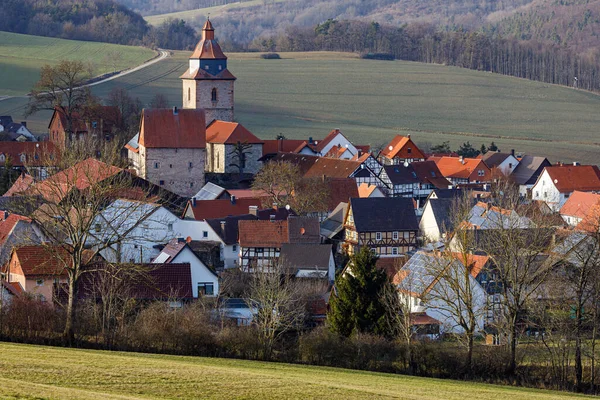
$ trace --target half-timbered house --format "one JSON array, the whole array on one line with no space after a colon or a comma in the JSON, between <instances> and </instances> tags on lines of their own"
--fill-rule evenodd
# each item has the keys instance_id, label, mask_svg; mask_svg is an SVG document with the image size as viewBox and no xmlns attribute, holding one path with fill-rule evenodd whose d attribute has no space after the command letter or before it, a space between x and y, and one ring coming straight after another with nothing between
<instances>
[{"instance_id":1,"label":"half-timbered house","mask_svg":"<svg viewBox=\"0 0 600 400\"><path fill-rule=\"evenodd\" d=\"M412 199L398 197L400 198L367 198L351 199L344 221L345 236L343 248L345 252L351 255L359 251L363 246L367 246L377 255L383 257L395 257L400 256L416 248L417 246L418 224Z\"/></svg>"}]
</instances>

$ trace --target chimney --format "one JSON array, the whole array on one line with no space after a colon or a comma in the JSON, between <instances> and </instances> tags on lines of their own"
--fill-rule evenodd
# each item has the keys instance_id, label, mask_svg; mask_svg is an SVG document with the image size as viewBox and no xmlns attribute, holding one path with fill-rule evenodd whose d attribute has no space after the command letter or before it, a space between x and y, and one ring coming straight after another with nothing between
<instances>
[{"instance_id":1,"label":"chimney","mask_svg":"<svg viewBox=\"0 0 600 400\"><path fill-rule=\"evenodd\" d=\"M515 149L511 149L511 154L514 158L515 156Z\"/></svg>"},{"instance_id":2,"label":"chimney","mask_svg":"<svg viewBox=\"0 0 600 400\"><path fill-rule=\"evenodd\" d=\"M187 236L185 240L187 244L191 243L192 239L190 236Z\"/></svg>"},{"instance_id":3,"label":"chimney","mask_svg":"<svg viewBox=\"0 0 600 400\"><path fill-rule=\"evenodd\" d=\"M231 204L234 205L236 204L236 196L234 195L233 194L230 198Z\"/></svg>"},{"instance_id":4,"label":"chimney","mask_svg":"<svg viewBox=\"0 0 600 400\"><path fill-rule=\"evenodd\" d=\"M464 164L464 160L463 156L459 156L459 162L462 164Z\"/></svg>"},{"instance_id":5,"label":"chimney","mask_svg":"<svg viewBox=\"0 0 600 400\"><path fill-rule=\"evenodd\" d=\"M220 221L221 231L223 236L225 236L225 232L226 222L227 221L224 220Z\"/></svg>"},{"instance_id":6,"label":"chimney","mask_svg":"<svg viewBox=\"0 0 600 400\"><path fill-rule=\"evenodd\" d=\"M309 137L308 142L309 144L313 144L313 138L311 137Z\"/></svg>"},{"instance_id":7,"label":"chimney","mask_svg":"<svg viewBox=\"0 0 600 400\"><path fill-rule=\"evenodd\" d=\"M27 122L25 121L21 121L21 125L26 128L27 126Z\"/></svg>"},{"instance_id":8,"label":"chimney","mask_svg":"<svg viewBox=\"0 0 600 400\"><path fill-rule=\"evenodd\" d=\"M273 203L272 208L276 211L278 211L278 207L277 203Z\"/></svg>"},{"instance_id":9,"label":"chimney","mask_svg":"<svg viewBox=\"0 0 600 400\"><path fill-rule=\"evenodd\" d=\"M3 214L3 219L5 220L9 217L9 213L8 211L4 211Z\"/></svg>"},{"instance_id":10,"label":"chimney","mask_svg":"<svg viewBox=\"0 0 600 400\"><path fill-rule=\"evenodd\" d=\"M407 133L407 138L410 138L411 136L410 132L408 135Z\"/></svg>"},{"instance_id":11,"label":"chimney","mask_svg":"<svg viewBox=\"0 0 600 400\"><path fill-rule=\"evenodd\" d=\"M197 201L195 197L192 197L192 207L196 207L197 203Z\"/></svg>"},{"instance_id":12,"label":"chimney","mask_svg":"<svg viewBox=\"0 0 600 400\"><path fill-rule=\"evenodd\" d=\"M580 166L580 163L576 161L574 163L573 161L573 166Z\"/></svg>"},{"instance_id":13,"label":"chimney","mask_svg":"<svg viewBox=\"0 0 600 400\"><path fill-rule=\"evenodd\" d=\"M249 206L249 214L254 215L252 216L257 216L258 206Z\"/></svg>"},{"instance_id":14,"label":"chimney","mask_svg":"<svg viewBox=\"0 0 600 400\"><path fill-rule=\"evenodd\" d=\"M173 106L173 113L174 115L178 115L178 110L177 106Z\"/></svg>"}]
</instances>

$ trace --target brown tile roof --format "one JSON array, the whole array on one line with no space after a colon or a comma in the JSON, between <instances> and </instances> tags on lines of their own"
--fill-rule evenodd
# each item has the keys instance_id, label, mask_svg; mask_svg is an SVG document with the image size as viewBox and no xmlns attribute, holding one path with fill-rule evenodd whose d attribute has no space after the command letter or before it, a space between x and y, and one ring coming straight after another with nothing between
<instances>
[{"instance_id":1,"label":"brown tile roof","mask_svg":"<svg viewBox=\"0 0 600 400\"><path fill-rule=\"evenodd\" d=\"M93 185L103 181L123 171L121 168L109 165L93 158L89 158L67 169L57 173L43 181L33 185L29 188L28 193L35 196L41 196L49 201L59 202L73 189L83 190L88 188Z\"/></svg>"},{"instance_id":2,"label":"brown tile roof","mask_svg":"<svg viewBox=\"0 0 600 400\"><path fill-rule=\"evenodd\" d=\"M195 148L202 149L206 147L206 128L204 109L181 109L176 112L171 109L143 109L138 144L148 148Z\"/></svg>"},{"instance_id":3,"label":"brown tile roof","mask_svg":"<svg viewBox=\"0 0 600 400\"><path fill-rule=\"evenodd\" d=\"M424 312L420 312L422 313L412 313L410 314L410 318L411 326L430 325L441 325L440 321L432 317L431 317Z\"/></svg>"},{"instance_id":4,"label":"brown tile roof","mask_svg":"<svg viewBox=\"0 0 600 400\"><path fill-rule=\"evenodd\" d=\"M188 202L186 209L191 208L195 220L200 220L221 218L229 216L243 215L249 213L249 207L254 206L261 207L261 198L244 198L240 199L236 199L234 203L228 199L206 200L197 200L195 208L192 201Z\"/></svg>"},{"instance_id":5,"label":"brown tile roof","mask_svg":"<svg viewBox=\"0 0 600 400\"><path fill-rule=\"evenodd\" d=\"M557 189L562 193L568 193L576 190L583 191L600 191L600 170L597 166L587 165L579 165L575 166L571 165L565 165L563 166L551 166L545 168Z\"/></svg>"},{"instance_id":6,"label":"brown tile roof","mask_svg":"<svg viewBox=\"0 0 600 400\"><path fill-rule=\"evenodd\" d=\"M305 177L347 178L360 167L364 159L357 161L337 159L297 154L283 153L278 153L273 159L273 161L284 161L293 163L299 166L301 174Z\"/></svg>"},{"instance_id":7,"label":"brown tile roof","mask_svg":"<svg viewBox=\"0 0 600 400\"><path fill-rule=\"evenodd\" d=\"M14 141L4 142L0 142L0 155L4 155L4 157L9 158L10 162L13 167L21 167L29 165L34 166L40 165L44 166L51 164L53 159L58 156L56 148L52 142L12 142ZM21 161L21 155L25 155L25 161ZM0 164L4 165L4 161Z\"/></svg>"},{"instance_id":8,"label":"brown tile roof","mask_svg":"<svg viewBox=\"0 0 600 400\"><path fill-rule=\"evenodd\" d=\"M405 158L419 159L423 159L426 157L414 143L409 136L398 135L393 138L391 142L382 150L381 155L389 159L398 158L407 159ZM410 154L408 151L409 147L411 150Z\"/></svg>"},{"instance_id":9,"label":"brown tile roof","mask_svg":"<svg viewBox=\"0 0 600 400\"><path fill-rule=\"evenodd\" d=\"M571 216L578 217L583 219L594 205L600 205L600 194L596 194L587 192L583 192L575 190L571 195L564 204L560 210L560 214L566 216Z\"/></svg>"},{"instance_id":10,"label":"brown tile roof","mask_svg":"<svg viewBox=\"0 0 600 400\"><path fill-rule=\"evenodd\" d=\"M21 174L9 189L3 196L10 197L25 192L33 183L34 185L34 180L32 176L28 174Z\"/></svg>"},{"instance_id":11,"label":"brown tile roof","mask_svg":"<svg viewBox=\"0 0 600 400\"><path fill-rule=\"evenodd\" d=\"M239 243L241 247L281 247L282 244L288 242L288 221L245 220L238 221L239 237Z\"/></svg>"},{"instance_id":12,"label":"brown tile roof","mask_svg":"<svg viewBox=\"0 0 600 400\"><path fill-rule=\"evenodd\" d=\"M307 217L290 217L286 220L241 220L238 222L239 236L239 242L241 247L280 247L285 243L320 243L320 226L317 218Z\"/></svg>"},{"instance_id":13,"label":"brown tile roof","mask_svg":"<svg viewBox=\"0 0 600 400\"><path fill-rule=\"evenodd\" d=\"M76 133L84 133L88 132L88 125L85 123L98 120L98 132L101 128L103 133L112 133L114 127L121 120L121 116L119 108L115 106L108 106L100 105L88 110L89 114L89 117L82 116L79 112L74 112L72 115L72 130ZM67 125L66 115L58 108L54 108L54 113L50 121L48 129L51 127L53 120L57 115L60 120L62 130L66 129ZM93 127L92 130L96 130Z\"/></svg>"},{"instance_id":14,"label":"brown tile roof","mask_svg":"<svg viewBox=\"0 0 600 400\"><path fill-rule=\"evenodd\" d=\"M415 172L418 178L421 183L430 183L435 187L439 189L447 189L451 182L446 179L443 175L434 161L424 161L420 162L414 162L410 164Z\"/></svg>"},{"instance_id":15,"label":"brown tile roof","mask_svg":"<svg viewBox=\"0 0 600 400\"><path fill-rule=\"evenodd\" d=\"M406 257L379 257L376 262L376 267L381 270L385 271L390 281L394 282L394 279L397 279L396 276L406 261Z\"/></svg>"},{"instance_id":16,"label":"brown tile roof","mask_svg":"<svg viewBox=\"0 0 600 400\"><path fill-rule=\"evenodd\" d=\"M353 178L331 178L326 181L329 196L328 203L328 211L332 211L334 209L342 202L347 203L350 198L356 198L360 197L358 188L356 182Z\"/></svg>"},{"instance_id":17,"label":"brown tile roof","mask_svg":"<svg viewBox=\"0 0 600 400\"><path fill-rule=\"evenodd\" d=\"M22 246L14 249L12 257L16 258L25 276L40 276L45 275L62 276L66 276L66 266L70 266L71 259L67 250L59 246L51 247L40 245L30 245L28 246Z\"/></svg>"},{"instance_id":18,"label":"brown tile roof","mask_svg":"<svg viewBox=\"0 0 600 400\"><path fill-rule=\"evenodd\" d=\"M293 153L300 147L304 147L303 144L307 144L307 142L303 140L277 139L273 140L263 140L263 154L289 153Z\"/></svg>"},{"instance_id":19,"label":"brown tile roof","mask_svg":"<svg viewBox=\"0 0 600 400\"><path fill-rule=\"evenodd\" d=\"M334 139L340 134L342 134L343 135L339 129L334 129L322 140L321 141L317 141L315 148L318 153L322 152L325 147Z\"/></svg>"},{"instance_id":20,"label":"brown tile roof","mask_svg":"<svg viewBox=\"0 0 600 400\"><path fill-rule=\"evenodd\" d=\"M206 143L225 144L237 144L238 142L252 144L259 144L264 143L243 126L239 123L213 120L206 129Z\"/></svg>"}]
</instances>

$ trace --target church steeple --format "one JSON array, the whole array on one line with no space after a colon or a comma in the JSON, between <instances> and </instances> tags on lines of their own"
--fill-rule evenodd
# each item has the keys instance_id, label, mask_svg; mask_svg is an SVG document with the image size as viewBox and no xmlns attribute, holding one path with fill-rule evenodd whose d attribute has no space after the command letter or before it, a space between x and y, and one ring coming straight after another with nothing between
<instances>
[{"instance_id":1,"label":"church steeple","mask_svg":"<svg viewBox=\"0 0 600 400\"><path fill-rule=\"evenodd\" d=\"M202 38L195 48L189 60L189 68L181 77L183 81L183 108L203 108L206 113L206 122L210 123L214 119L233 121L233 88L236 78L227 68L227 58L215 38L215 30L211 22L208 18L202 30Z\"/></svg>"}]
</instances>

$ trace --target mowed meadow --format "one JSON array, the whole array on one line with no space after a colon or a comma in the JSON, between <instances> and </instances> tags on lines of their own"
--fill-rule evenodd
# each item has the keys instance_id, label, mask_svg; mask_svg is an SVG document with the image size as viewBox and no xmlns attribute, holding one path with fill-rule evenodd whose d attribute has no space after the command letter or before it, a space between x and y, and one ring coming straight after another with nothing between
<instances>
[{"instance_id":1,"label":"mowed meadow","mask_svg":"<svg viewBox=\"0 0 600 400\"><path fill-rule=\"evenodd\" d=\"M93 63L95 75L113 72L115 68L121 70L136 66L154 57L157 52L141 47L126 46L104 43L77 41L4 32L0 32L0 96L18 96L27 94L38 79L40 67L45 64L56 64L62 60L78 60Z\"/></svg>"},{"instance_id":2,"label":"mowed meadow","mask_svg":"<svg viewBox=\"0 0 600 400\"><path fill-rule=\"evenodd\" d=\"M281 60L263 60L258 53L229 54L229 68L238 78L236 85L236 119L261 138L273 138L280 133L289 138L322 138L332 129L339 128L356 143L382 146L396 134L411 134L418 144L425 145L449 141L454 149L467 140L476 148L494 141L502 150L547 156L552 161L597 163L600 155L600 96L593 93L533 81L447 66L398 61L361 60L355 54L314 52L310 53L281 53ZM181 82L179 77L185 69L190 52L174 52L170 58L121 78L94 87L94 93L105 98L114 87L125 87L146 105L156 93L164 93L171 104L181 106ZM10 99L0 102L0 114L19 115L24 109L25 99ZM42 133L46 128L49 114L41 113L30 118L30 125Z\"/></svg>"},{"instance_id":3,"label":"mowed meadow","mask_svg":"<svg viewBox=\"0 0 600 400\"><path fill-rule=\"evenodd\" d=\"M585 396L556 392L454 381L422 378L330 368L225 359L156 355L72 349L15 344L0 343L0 371L0 398L7 399L163 399L328 399L377 399L462 400L466 398L494 400L506 399L513 400L521 399L558 400L570 398L591 398Z\"/></svg>"}]
</instances>

